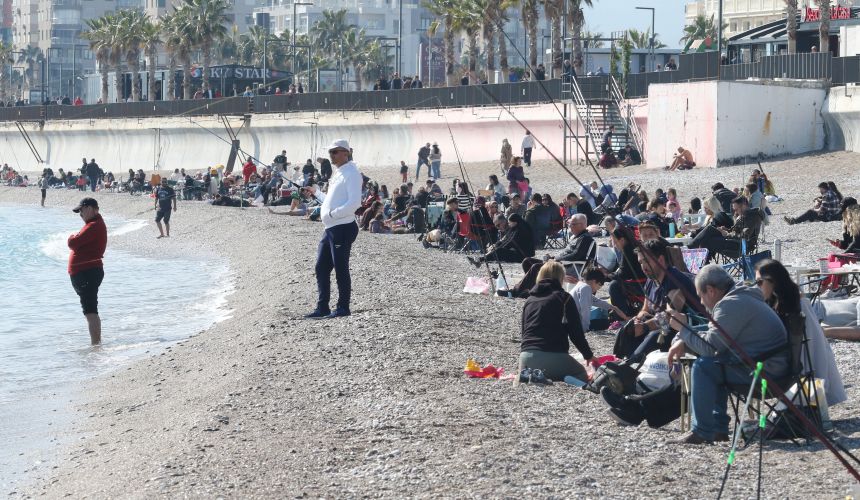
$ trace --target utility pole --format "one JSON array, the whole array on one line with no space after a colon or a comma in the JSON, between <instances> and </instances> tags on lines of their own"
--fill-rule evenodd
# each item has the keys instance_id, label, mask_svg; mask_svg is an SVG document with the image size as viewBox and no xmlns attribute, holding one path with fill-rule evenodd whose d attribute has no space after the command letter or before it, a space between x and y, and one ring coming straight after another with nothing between
<instances>
[{"instance_id":1,"label":"utility pole","mask_svg":"<svg viewBox=\"0 0 860 500\"><path fill-rule=\"evenodd\" d=\"M398 38L397 57L397 71L402 79L402 36L403 30L402 26L403 22L403 0L398 0L399 8Z\"/></svg>"},{"instance_id":2,"label":"utility pole","mask_svg":"<svg viewBox=\"0 0 860 500\"><path fill-rule=\"evenodd\" d=\"M299 5L304 5L309 6L314 4L310 2L293 2L293 15L292 22L293 26L292 33L292 49L291 64L290 64L293 74L293 83L295 83L295 55L296 33L296 18L297 14L296 7Z\"/></svg>"}]
</instances>

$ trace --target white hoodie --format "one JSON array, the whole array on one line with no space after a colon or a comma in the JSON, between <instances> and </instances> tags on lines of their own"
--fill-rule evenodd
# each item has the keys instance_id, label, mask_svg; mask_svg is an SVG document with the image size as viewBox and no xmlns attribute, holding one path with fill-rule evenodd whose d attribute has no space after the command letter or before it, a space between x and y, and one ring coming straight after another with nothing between
<instances>
[{"instance_id":1,"label":"white hoodie","mask_svg":"<svg viewBox=\"0 0 860 500\"><path fill-rule=\"evenodd\" d=\"M326 229L339 225L355 222L355 212L361 205L361 198L362 176L354 162L350 161L335 170L329 181L328 189L321 208L321 219Z\"/></svg>"}]
</instances>

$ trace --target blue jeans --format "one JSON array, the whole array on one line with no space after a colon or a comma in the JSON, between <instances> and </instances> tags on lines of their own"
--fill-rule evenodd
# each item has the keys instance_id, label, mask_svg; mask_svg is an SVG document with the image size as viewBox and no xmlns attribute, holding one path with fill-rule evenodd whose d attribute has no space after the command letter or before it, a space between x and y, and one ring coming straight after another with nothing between
<instances>
[{"instance_id":1,"label":"blue jeans","mask_svg":"<svg viewBox=\"0 0 860 500\"><path fill-rule=\"evenodd\" d=\"M430 172L431 172L430 176L436 178L434 179L439 179L441 176L440 168L441 164L441 161L432 161L430 167Z\"/></svg>"},{"instance_id":2,"label":"blue jeans","mask_svg":"<svg viewBox=\"0 0 860 500\"><path fill-rule=\"evenodd\" d=\"M419 158L419 159L416 166L416 175L415 180L419 179L420 175L420 170L422 165L427 165L428 169L428 175L431 175L430 170L430 165L427 159L423 159Z\"/></svg>"},{"instance_id":3,"label":"blue jeans","mask_svg":"<svg viewBox=\"0 0 860 500\"><path fill-rule=\"evenodd\" d=\"M333 269L335 271L338 290L337 308L348 311L351 297L351 278L349 270L349 259L352 245L358 235L358 227L355 221L326 229L318 247L318 253L315 271L318 288L318 298L317 309L324 312L330 310L329 306L331 291L330 275Z\"/></svg>"},{"instance_id":4,"label":"blue jeans","mask_svg":"<svg viewBox=\"0 0 860 500\"><path fill-rule=\"evenodd\" d=\"M93 192L95 192L98 184L98 180L99 180L97 176L93 176L93 177L88 179L90 184L91 190Z\"/></svg>"},{"instance_id":5,"label":"blue jeans","mask_svg":"<svg viewBox=\"0 0 860 500\"><path fill-rule=\"evenodd\" d=\"M691 396L692 418L692 430L701 437L712 441L716 434L728 434L729 418L727 412L728 389L727 384L750 384L752 380L751 371L742 365L731 363L726 363L717 358L711 357L699 357L692 363L692 391Z\"/></svg>"}]
</instances>

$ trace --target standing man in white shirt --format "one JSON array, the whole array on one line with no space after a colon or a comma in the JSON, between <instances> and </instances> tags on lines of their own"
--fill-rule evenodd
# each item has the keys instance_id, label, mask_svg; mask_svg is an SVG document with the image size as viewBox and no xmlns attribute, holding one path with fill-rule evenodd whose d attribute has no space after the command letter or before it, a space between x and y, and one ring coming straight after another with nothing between
<instances>
[{"instance_id":1,"label":"standing man in white shirt","mask_svg":"<svg viewBox=\"0 0 860 500\"><path fill-rule=\"evenodd\" d=\"M526 130L525 135L522 140L521 150L524 163L530 167L531 165L531 158L532 152L534 145L534 139L529 130Z\"/></svg>"},{"instance_id":2,"label":"standing man in white shirt","mask_svg":"<svg viewBox=\"0 0 860 500\"><path fill-rule=\"evenodd\" d=\"M349 262L351 247L359 233L354 214L361 204L362 175L355 164L350 159L350 148L348 141L341 139L333 142L329 148L329 155L335 170L329 182L329 188L321 207L320 215L325 228L324 234L319 244L315 271L318 288L318 300L316 309L305 317L310 319L333 318L350 315L351 276L349 270ZM330 311L330 302L331 288L330 277L332 270L335 270L339 296L335 310Z\"/></svg>"}]
</instances>

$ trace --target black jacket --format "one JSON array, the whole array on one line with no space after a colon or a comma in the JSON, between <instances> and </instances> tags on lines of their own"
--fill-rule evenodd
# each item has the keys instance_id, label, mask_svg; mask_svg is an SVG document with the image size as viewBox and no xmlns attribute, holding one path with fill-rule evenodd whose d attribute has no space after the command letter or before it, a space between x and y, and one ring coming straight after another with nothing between
<instances>
[{"instance_id":1,"label":"black jacket","mask_svg":"<svg viewBox=\"0 0 860 500\"><path fill-rule=\"evenodd\" d=\"M569 349L569 338L587 361L593 357L593 353L584 335L580 318L576 303L570 294L564 291L560 284L553 280L544 280L539 282L532 288L523 308L521 324L521 350L567 353ZM566 322L562 323L565 316Z\"/></svg>"},{"instance_id":2,"label":"black jacket","mask_svg":"<svg viewBox=\"0 0 860 500\"><path fill-rule=\"evenodd\" d=\"M503 236L496 245L497 250L507 249L519 253L522 259L535 256L535 249L532 229L529 224L522 219L519 215L516 215L517 219L516 224L516 228L512 226Z\"/></svg>"},{"instance_id":3,"label":"black jacket","mask_svg":"<svg viewBox=\"0 0 860 500\"><path fill-rule=\"evenodd\" d=\"M615 280L636 280L645 278L644 273L638 261L638 258L634 251L634 245L628 244L622 251L621 258L618 269L607 277L610 281Z\"/></svg>"},{"instance_id":4,"label":"black jacket","mask_svg":"<svg viewBox=\"0 0 860 500\"><path fill-rule=\"evenodd\" d=\"M594 257L596 250L596 246L592 237L587 231L583 231L580 235L576 236L571 239L570 246L560 255L555 259L563 261L587 261Z\"/></svg>"},{"instance_id":5,"label":"black jacket","mask_svg":"<svg viewBox=\"0 0 860 500\"><path fill-rule=\"evenodd\" d=\"M597 224L598 220L597 216L595 215L591 206L589 202L585 199L581 199L578 203L576 208L577 212L586 216L588 225Z\"/></svg>"}]
</instances>

